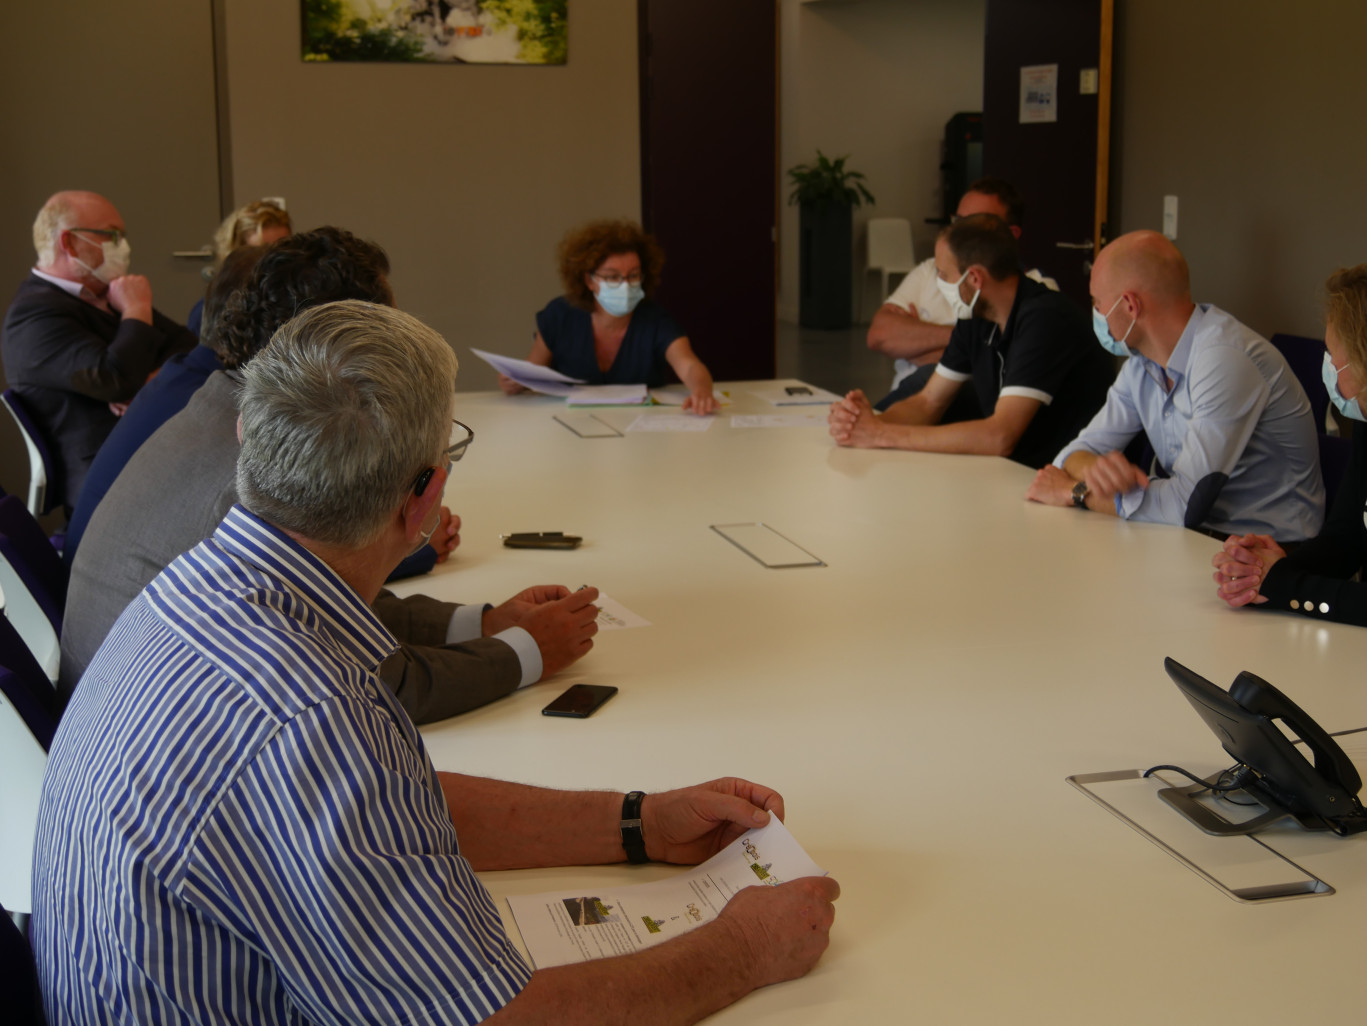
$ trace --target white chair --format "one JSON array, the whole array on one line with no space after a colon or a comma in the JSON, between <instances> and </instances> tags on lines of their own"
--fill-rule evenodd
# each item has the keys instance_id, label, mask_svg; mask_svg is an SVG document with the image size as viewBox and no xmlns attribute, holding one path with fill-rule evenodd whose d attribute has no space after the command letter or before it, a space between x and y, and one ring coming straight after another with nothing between
<instances>
[{"instance_id":1,"label":"white chair","mask_svg":"<svg viewBox=\"0 0 1367 1026\"><path fill-rule=\"evenodd\" d=\"M60 646L58 636L51 622L17 571L6 558L0 556L0 603L3 607L3 614L23 640L44 673L55 683L60 663Z\"/></svg>"},{"instance_id":2,"label":"white chair","mask_svg":"<svg viewBox=\"0 0 1367 1026\"><path fill-rule=\"evenodd\" d=\"M896 218L878 218L869 220L866 224L866 246L865 275L870 271L880 272L879 303L883 302L889 294L889 276L893 274L908 274L915 266L910 222L906 219ZM859 322L863 321L862 314L863 296L866 278L861 280L859 300Z\"/></svg>"},{"instance_id":3,"label":"white chair","mask_svg":"<svg viewBox=\"0 0 1367 1026\"><path fill-rule=\"evenodd\" d=\"M37 814L48 749L56 726L55 700L10 623L0 618L0 903L9 913L31 913L31 873Z\"/></svg>"},{"instance_id":4,"label":"white chair","mask_svg":"<svg viewBox=\"0 0 1367 1026\"><path fill-rule=\"evenodd\" d=\"M4 780L0 792L0 904L11 913L28 913L32 912L31 891L32 859L39 799L48 754L25 723L18 710L4 695L0 694L0 780Z\"/></svg>"},{"instance_id":5,"label":"white chair","mask_svg":"<svg viewBox=\"0 0 1367 1026\"><path fill-rule=\"evenodd\" d=\"M0 395L0 401L10 413L24 440L29 461L30 479L26 505L36 520L52 508L48 501L49 468L50 462L46 448L28 411L19 397L12 389L6 389Z\"/></svg>"}]
</instances>

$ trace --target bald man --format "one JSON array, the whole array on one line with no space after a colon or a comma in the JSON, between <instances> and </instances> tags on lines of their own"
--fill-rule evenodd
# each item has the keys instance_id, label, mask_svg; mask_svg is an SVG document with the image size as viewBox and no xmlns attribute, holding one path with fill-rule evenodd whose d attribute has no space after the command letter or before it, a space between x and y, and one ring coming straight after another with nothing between
<instances>
[{"instance_id":1,"label":"bald man","mask_svg":"<svg viewBox=\"0 0 1367 1026\"><path fill-rule=\"evenodd\" d=\"M1175 246L1160 233L1145 231L1122 236L1100 252L1091 275L1093 328L1102 347L1127 358L1100 412L1073 442L1038 472L1026 498L1058 506L1075 506L1132 520L1173 524L1225 535L1257 533L1292 542L1315 536L1322 525L1324 500L1315 424L1305 392L1278 350L1218 307L1192 301L1187 262ZM1142 430L1156 450L1150 468L1134 466L1121 452Z\"/></svg>"},{"instance_id":2,"label":"bald man","mask_svg":"<svg viewBox=\"0 0 1367 1026\"><path fill-rule=\"evenodd\" d=\"M198 341L189 331L153 309L151 288L145 276L128 274L130 249L122 217L109 200L92 192L70 191L52 195L39 212L32 231L38 261L6 313L0 338L0 355L6 380L28 407L43 434L56 465L48 488L58 491L54 499L69 510L73 507L90 465L123 408L152 373L171 354L190 350Z\"/></svg>"}]
</instances>

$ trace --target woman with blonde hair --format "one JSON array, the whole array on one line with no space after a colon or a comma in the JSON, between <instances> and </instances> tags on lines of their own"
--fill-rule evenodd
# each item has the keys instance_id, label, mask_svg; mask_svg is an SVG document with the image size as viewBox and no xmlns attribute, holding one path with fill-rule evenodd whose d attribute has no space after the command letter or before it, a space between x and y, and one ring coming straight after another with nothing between
<instances>
[{"instance_id":1,"label":"woman with blonde hair","mask_svg":"<svg viewBox=\"0 0 1367 1026\"><path fill-rule=\"evenodd\" d=\"M213 239L214 261L212 269L215 274L223 267L224 262L231 253L246 247L264 247L293 233L289 213L275 199L261 199L247 204L233 211L223 220L215 231ZM202 299L192 309L187 318L187 328L198 336L201 332L204 304ZM205 268L205 275L211 279L210 268Z\"/></svg>"},{"instance_id":2,"label":"woman with blonde hair","mask_svg":"<svg viewBox=\"0 0 1367 1026\"><path fill-rule=\"evenodd\" d=\"M564 294L553 300L536 315L537 330L528 360L591 384L645 384L651 387L666 385L671 368L690 392L682 407L698 414L711 414L716 408L711 374L694 353L680 325L650 298L658 285L664 256L656 240L632 221L600 219L572 230L559 245L559 262ZM518 383L500 374L500 386L509 395L525 390Z\"/></svg>"},{"instance_id":3,"label":"woman with blonde hair","mask_svg":"<svg viewBox=\"0 0 1367 1026\"><path fill-rule=\"evenodd\" d=\"M1367 584L1352 579L1367 566L1367 438L1355 429L1350 464L1320 534L1288 553L1267 535L1231 536L1212 560L1219 596L1232 607L1250 605L1267 609L1295 611L1318 619L1367 626ZM1367 263L1336 271L1326 282L1326 321L1323 378L1330 397L1337 409L1353 422L1367 420L1360 402L1367 398Z\"/></svg>"}]
</instances>

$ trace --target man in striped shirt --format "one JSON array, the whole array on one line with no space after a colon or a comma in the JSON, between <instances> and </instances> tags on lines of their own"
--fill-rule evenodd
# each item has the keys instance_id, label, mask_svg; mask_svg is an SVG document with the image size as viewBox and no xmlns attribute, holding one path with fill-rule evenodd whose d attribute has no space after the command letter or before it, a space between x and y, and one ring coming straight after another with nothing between
<instances>
[{"instance_id":1,"label":"man in striped shirt","mask_svg":"<svg viewBox=\"0 0 1367 1026\"><path fill-rule=\"evenodd\" d=\"M412 318L389 308L349 301L315 307L295 317L244 372L238 486L240 498L213 536L172 563L122 614L73 697L51 751L35 851L33 937L49 1022L281 1023L428 1022L693 1022L757 987L806 973L826 946L838 886L823 877L739 892L717 921L639 954L533 973L510 942L474 870L622 861L633 852L614 793L554 791L434 771L415 728L375 672L397 643L367 607L391 568L435 527L447 473L466 443L448 446L456 359L443 339ZM767 787L732 778L644 797L639 814L645 856L665 862L695 863L783 808L781 796Z\"/></svg>"}]
</instances>

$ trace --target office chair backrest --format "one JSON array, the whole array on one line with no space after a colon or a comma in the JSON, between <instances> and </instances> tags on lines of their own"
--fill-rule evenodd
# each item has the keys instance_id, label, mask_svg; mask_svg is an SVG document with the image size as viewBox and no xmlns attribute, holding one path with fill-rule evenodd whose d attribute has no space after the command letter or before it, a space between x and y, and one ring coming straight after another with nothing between
<instances>
[{"instance_id":1,"label":"office chair backrest","mask_svg":"<svg viewBox=\"0 0 1367 1026\"><path fill-rule=\"evenodd\" d=\"M1325 434L1329 401L1322 377L1322 363L1326 350L1323 340L1280 333L1276 333L1269 340L1284 357L1304 389L1310 402L1317 432Z\"/></svg>"},{"instance_id":2,"label":"office chair backrest","mask_svg":"<svg viewBox=\"0 0 1367 1026\"><path fill-rule=\"evenodd\" d=\"M60 664L60 643L55 628L16 568L4 554L0 551L0 593L4 596L3 617L7 626L18 634L47 679L56 682Z\"/></svg>"},{"instance_id":3,"label":"office chair backrest","mask_svg":"<svg viewBox=\"0 0 1367 1026\"><path fill-rule=\"evenodd\" d=\"M34 517L42 516L55 507L57 500L57 489L51 487L54 464L44 437L22 399L12 388L0 392L0 398L17 425L26 445L30 468L30 480L26 506Z\"/></svg>"},{"instance_id":4,"label":"office chair backrest","mask_svg":"<svg viewBox=\"0 0 1367 1026\"><path fill-rule=\"evenodd\" d=\"M55 695L8 622L0 618L0 802L0 906L26 914L32 911L31 898L32 859L39 800L48 751L56 728ZM44 699L44 688L52 697Z\"/></svg>"},{"instance_id":5,"label":"office chair backrest","mask_svg":"<svg viewBox=\"0 0 1367 1026\"><path fill-rule=\"evenodd\" d=\"M65 605L68 574L62 560L21 500L14 496L2 496L0 500L0 555L10 562L50 622L55 632L59 635Z\"/></svg>"}]
</instances>

